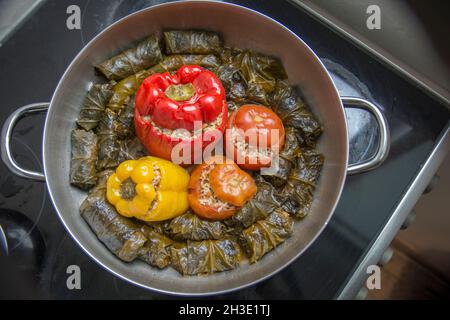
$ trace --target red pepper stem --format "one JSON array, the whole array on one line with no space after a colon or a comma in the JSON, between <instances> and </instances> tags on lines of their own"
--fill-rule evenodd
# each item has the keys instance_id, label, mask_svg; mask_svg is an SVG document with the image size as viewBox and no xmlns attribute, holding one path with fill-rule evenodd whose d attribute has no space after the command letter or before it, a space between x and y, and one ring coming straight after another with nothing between
<instances>
[{"instance_id":1,"label":"red pepper stem","mask_svg":"<svg viewBox=\"0 0 450 320\"><path fill-rule=\"evenodd\" d=\"M165 95L169 98L173 100L178 102L181 101L185 101L191 98L195 93L195 87L191 84L193 83L188 83L186 84L173 84L167 87L165 91Z\"/></svg>"}]
</instances>

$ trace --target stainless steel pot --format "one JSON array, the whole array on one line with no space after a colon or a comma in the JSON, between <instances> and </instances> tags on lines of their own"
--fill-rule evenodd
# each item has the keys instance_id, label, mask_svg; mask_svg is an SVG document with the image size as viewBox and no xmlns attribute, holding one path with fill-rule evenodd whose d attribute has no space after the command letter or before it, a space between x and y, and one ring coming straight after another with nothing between
<instances>
[{"instance_id":1,"label":"stainless steel pot","mask_svg":"<svg viewBox=\"0 0 450 320\"><path fill-rule=\"evenodd\" d=\"M46 182L55 208L62 222L70 234L86 253L107 270L134 284L161 292L182 295L203 295L221 293L243 288L267 278L281 270L303 253L318 236L328 223L339 199L347 174L360 172L375 168L387 157L389 146L389 131L383 115L374 104L358 98L340 97L326 69L311 49L291 31L276 21L262 14L238 5L208 1L188 1L169 3L148 8L128 16L110 26L89 42L70 64L58 85L50 102L27 105L16 110L6 121L2 130L2 159L12 172L22 177ZM96 79L93 66L133 42L147 35L168 28L195 28L216 30L223 34L225 42L229 46L251 49L280 57L288 73L290 82L300 86L313 110L323 124L324 132L318 147L326 159L309 217L296 224L293 236L254 265L243 265L235 270L202 277L183 277L172 269L158 270L140 262L124 263L118 259L104 247L78 213L80 204L87 194L70 186L68 181L70 161L70 132L73 128L88 87ZM29 113L47 111L43 142L44 174L21 168L13 159L10 148L12 131L17 121ZM349 144L343 103L371 111L378 122L380 131L380 142L377 153L367 162L348 167Z\"/></svg>"}]
</instances>

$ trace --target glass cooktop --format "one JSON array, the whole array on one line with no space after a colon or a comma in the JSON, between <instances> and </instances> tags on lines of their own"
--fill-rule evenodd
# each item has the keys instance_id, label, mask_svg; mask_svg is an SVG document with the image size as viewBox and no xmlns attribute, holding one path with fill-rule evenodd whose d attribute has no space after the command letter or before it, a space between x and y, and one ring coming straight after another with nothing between
<instances>
[{"instance_id":1,"label":"glass cooktop","mask_svg":"<svg viewBox=\"0 0 450 320\"><path fill-rule=\"evenodd\" d=\"M279 21L296 33L316 52L332 75L341 95L359 96L374 102L383 110L391 128L391 149L389 157L382 166L373 171L348 177L340 202L331 221L317 240L301 257L283 271L258 285L215 298L256 299L328 299L337 297L381 230L385 225L408 186L432 151L437 138L449 119L448 110L414 86L374 59L290 3L282 1L256 0L252 1L232 1L264 13ZM90 259L66 232L53 208L44 184L15 177L0 162L0 260L1 264L0 285L0 298L138 298L161 299L170 297L136 287L110 274ZM49 101L59 79L72 59L90 39L119 18L145 7L164 2L156 0L97 0L93 1L71 0L47 0L24 23L0 48L0 86L2 90L1 124L12 111L23 105L35 102ZM43 166L40 155L44 114L23 119L16 128L13 143L15 158L25 167L38 170ZM373 117L364 111L350 108L347 112L350 134L350 162L355 163L370 157L377 145L378 136ZM67 269L71 265L79 265L82 275L81 290L69 290L66 285ZM75 4L81 8L81 30L66 29L67 7Z\"/></svg>"}]
</instances>

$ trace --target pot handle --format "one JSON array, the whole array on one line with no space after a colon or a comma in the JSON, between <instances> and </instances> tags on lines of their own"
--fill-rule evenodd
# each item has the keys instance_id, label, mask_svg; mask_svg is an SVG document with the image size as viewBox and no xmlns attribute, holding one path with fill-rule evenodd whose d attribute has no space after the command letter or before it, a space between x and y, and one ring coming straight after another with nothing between
<instances>
[{"instance_id":1,"label":"pot handle","mask_svg":"<svg viewBox=\"0 0 450 320\"><path fill-rule=\"evenodd\" d=\"M15 126L20 119L32 113L43 112L48 110L49 103L35 103L24 106L20 108L15 111L8 117L3 125L1 133L1 157L4 163L11 172L16 175L25 178L37 181L45 181L45 177L43 173L33 171L22 168L15 160L12 154L10 145L13 131Z\"/></svg>"},{"instance_id":2,"label":"pot handle","mask_svg":"<svg viewBox=\"0 0 450 320\"><path fill-rule=\"evenodd\" d=\"M379 139L379 145L377 150L375 154L369 159L363 162L354 164L348 166L347 173L350 175L365 172L373 169L377 167L382 164L387 157L389 152L390 146L390 136L389 129L387 121L381 111L372 103L364 99L359 98L355 97L349 97L341 96L342 103L350 107L363 109L368 111L373 114L377 122L379 129L380 134Z\"/></svg>"}]
</instances>

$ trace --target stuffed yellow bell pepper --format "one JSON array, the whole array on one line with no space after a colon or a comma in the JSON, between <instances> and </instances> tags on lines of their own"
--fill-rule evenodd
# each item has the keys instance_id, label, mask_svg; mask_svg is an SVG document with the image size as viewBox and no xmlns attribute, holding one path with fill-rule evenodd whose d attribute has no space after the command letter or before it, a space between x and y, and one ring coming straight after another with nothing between
<instances>
[{"instance_id":1,"label":"stuffed yellow bell pepper","mask_svg":"<svg viewBox=\"0 0 450 320\"><path fill-rule=\"evenodd\" d=\"M187 191L189 180L189 174L181 167L166 160L150 156L141 158L137 160L130 160L122 162L117 168L115 173L110 176L107 182L107 198L110 203L115 206L119 214L128 217L133 217L145 221L160 221L169 219L182 214L188 209Z\"/></svg>"}]
</instances>

